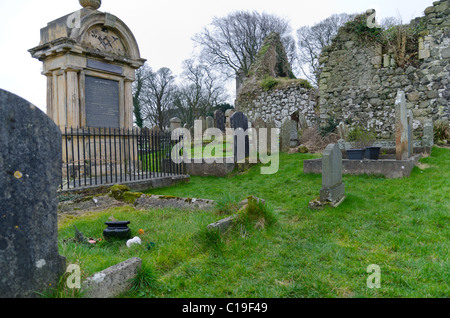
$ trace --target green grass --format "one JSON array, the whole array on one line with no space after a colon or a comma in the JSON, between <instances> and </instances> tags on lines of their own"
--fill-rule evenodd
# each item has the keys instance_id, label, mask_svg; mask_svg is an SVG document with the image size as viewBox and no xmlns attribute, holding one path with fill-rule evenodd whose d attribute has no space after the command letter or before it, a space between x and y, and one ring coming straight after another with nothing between
<instances>
[{"instance_id":1,"label":"green grass","mask_svg":"<svg viewBox=\"0 0 450 318\"><path fill-rule=\"evenodd\" d=\"M246 298L361 297L448 297L450 293L449 233L450 209L450 149L434 148L432 155L421 160L427 169L414 168L410 178L392 180L368 176L344 176L347 198L338 208L313 211L308 208L308 202L317 197L321 188L321 175L303 175L303 160L318 156L298 154L280 156L280 171L274 175L261 175L258 165L231 178L199 177L192 176L190 183L168 188L151 190L147 193L217 200L221 208L214 212L165 210L135 211L132 207L119 208L70 220L61 226L59 234L60 254L67 256L67 264L79 264L84 277L132 257L141 257L146 268L137 281L137 288L123 297L242 297ZM269 208L272 222L260 227L239 224L225 234L205 231L207 225L223 218L232 211L233 203L251 195L265 199ZM62 241L74 236L74 224L88 237L101 237L105 222L111 215L120 220L130 220L134 237L140 228L146 232L141 236L143 244L129 249L122 243L100 242L98 246L91 247ZM381 266L381 289L369 289L366 284L369 274L365 271L371 263Z\"/></svg>"}]
</instances>

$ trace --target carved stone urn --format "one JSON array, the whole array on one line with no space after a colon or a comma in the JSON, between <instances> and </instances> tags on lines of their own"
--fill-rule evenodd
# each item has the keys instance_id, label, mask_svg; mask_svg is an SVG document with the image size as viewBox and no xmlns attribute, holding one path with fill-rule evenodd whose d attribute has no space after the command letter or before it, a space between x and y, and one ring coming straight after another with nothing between
<instances>
[{"instance_id":1,"label":"carved stone urn","mask_svg":"<svg viewBox=\"0 0 450 318\"><path fill-rule=\"evenodd\" d=\"M97 10L101 5L101 0L79 0L79 2L83 8L94 10Z\"/></svg>"}]
</instances>

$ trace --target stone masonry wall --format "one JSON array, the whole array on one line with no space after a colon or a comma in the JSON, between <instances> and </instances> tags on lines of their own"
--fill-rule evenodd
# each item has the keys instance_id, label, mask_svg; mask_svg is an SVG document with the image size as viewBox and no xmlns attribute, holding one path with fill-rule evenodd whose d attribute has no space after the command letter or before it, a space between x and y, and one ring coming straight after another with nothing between
<instances>
[{"instance_id":1,"label":"stone masonry wall","mask_svg":"<svg viewBox=\"0 0 450 318\"><path fill-rule=\"evenodd\" d=\"M320 60L321 66L321 74L319 84L319 100L320 116L323 120L333 116L337 122L341 121L350 124L362 124L368 128L374 128L379 138L393 139L395 131L395 114L394 103L398 90L403 90L407 95L408 109L413 109L414 121L414 128L417 136L421 130L424 120L428 118L435 120L448 120L450 116L450 11L450 0L435 1L432 7L425 9L425 16L414 20L410 23L421 23L425 30L419 34L417 52L418 59L417 63L403 68L397 66L391 52L385 50L381 44L373 43L361 44L357 33L341 29L331 45L323 50Z\"/></svg>"},{"instance_id":2,"label":"stone masonry wall","mask_svg":"<svg viewBox=\"0 0 450 318\"><path fill-rule=\"evenodd\" d=\"M245 97L241 96L238 109L248 116L249 122L253 122L260 115L265 122L271 118L275 121L277 128L280 128L284 118L289 117L296 116L296 112L302 113L310 126L315 124L317 119L315 90L301 87L294 81L289 85L269 90L260 89L253 91L254 95Z\"/></svg>"}]
</instances>

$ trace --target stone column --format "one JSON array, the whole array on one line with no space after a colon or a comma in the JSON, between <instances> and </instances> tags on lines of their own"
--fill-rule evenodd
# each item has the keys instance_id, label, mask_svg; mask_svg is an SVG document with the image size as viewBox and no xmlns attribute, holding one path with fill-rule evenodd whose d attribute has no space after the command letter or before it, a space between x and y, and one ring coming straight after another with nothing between
<instances>
[{"instance_id":1,"label":"stone column","mask_svg":"<svg viewBox=\"0 0 450 318\"><path fill-rule=\"evenodd\" d=\"M408 116L407 120L408 124L408 156L409 158L413 156L414 152L413 139L413 133L414 129L413 124L413 114L412 110L408 110Z\"/></svg>"},{"instance_id":2,"label":"stone column","mask_svg":"<svg viewBox=\"0 0 450 318\"><path fill-rule=\"evenodd\" d=\"M72 69L66 69L67 87L67 126L70 127L76 128L80 127L80 114L79 91L78 70Z\"/></svg>"},{"instance_id":3,"label":"stone column","mask_svg":"<svg viewBox=\"0 0 450 318\"><path fill-rule=\"evenodd\" d=\"M395 114L396 136L396 160L406 160L408 157L408 132L407 111L405 95L404 91L399 91L396 98L395 105Z\"/></svg>"}]
</instances>

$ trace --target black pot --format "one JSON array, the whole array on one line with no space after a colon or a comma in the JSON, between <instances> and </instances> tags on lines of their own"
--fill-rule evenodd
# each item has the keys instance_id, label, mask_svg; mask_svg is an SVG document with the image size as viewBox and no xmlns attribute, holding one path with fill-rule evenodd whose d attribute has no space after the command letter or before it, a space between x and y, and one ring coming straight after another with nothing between
<instances>
[{"instance_id":1,"label":"black pot","mask_svg":"<svg viewBox=\"0 0 450 318\"><path fill-rule=\"evenodd\" d=\"M108 227L103 231L103 235L105 239L129 239L131 235L131 229L128 228L129 221L116 221L112 222L105 222L105 223Z\"/></svg>"},{"instance_id":2,"label":"black pot","mask_svg":"<svg viewBox=\"0 0 450 318\"><path fill-rule=\"evenodd\" d=\"M365 149L351 149L346 151L347 153L347 158L350 160L362 160L364 159Z\"/></svg>"},{"instance_id":3,"label":"black pot","mask_svg":"<svg viewBox=\"0 0 450 318\"><path fill-rule=\"evenodd\" d=\"M367 147L365 151L365 158L371 160L378 160L379 158L381 147Z\"/></svg>"}]
</instances>

